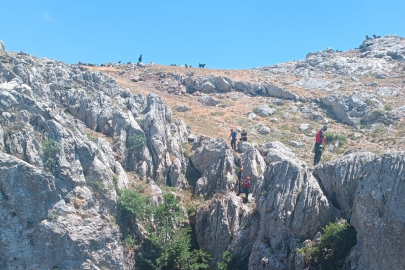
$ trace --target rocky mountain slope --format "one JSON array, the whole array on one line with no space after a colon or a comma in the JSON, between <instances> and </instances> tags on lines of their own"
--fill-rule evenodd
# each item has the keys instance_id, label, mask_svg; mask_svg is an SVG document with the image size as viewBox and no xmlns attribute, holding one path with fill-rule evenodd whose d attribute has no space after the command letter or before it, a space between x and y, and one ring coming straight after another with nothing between
<instances>
[{"instance_id":1,"label":"rocky mountain slope","mask_svg":"<svg viewBox=\"0 0 405 270\"><path fill-rule=\"evenodd\" d=\"M361 148L380 154L387 150L403 149L405 142L404 136L405 126L403 121L405 108L404 90L405 65L403 60L405 43L404 38L396 36L387 36L382 38L365 40L358 49L342 52L329 49L308 54L305 59L271 66L246 70L219 70L166 66L151 64L144 65L128 64L106 64L102 67L88 67L90 70L104 72L113 77L121 86L129 89L133 92L145 94L152 92L158 94L172 109L175 116L185 121L193 133L225 138L229 137L229 128L246 129L252 142L263 143L276 140L292 146L299 157L307 162L311 162L314 133L324 124L329 124L329 131L343 136L347 139L346 143L337 147L330 145L324 157L329 160L338 157L347 150Z\"/></svg>"},{"instance_id":2,"label":"rocky mountain slope","mask_svg":"<svg viewBox=\"0 0 405 270\"><path fill-rule=\"evenodd\" d=\"M405 39L393 35L364 41L360 49L344 52L329 50L308 54L304 60L244 71L227 71L151 65L115 64L105 67L83 67L45 58L40 59L22 52L16 53L4 50L4 44L0 43L0 199L0 269L133 269L136 264L123 246L122 230L119 226L118 190L132 188L135 183L145 183L156 204L160 203L166 184L180 197L188 190L193 191L196 205L195 234L199 248L213 254L212 269L221 260L223 251L230 251L246 269L307 269L306 256L295 250L319 241L319 232L327 223L345 218L357 231L356 242L344 264L347 269L404 269L405 262L402 255L405 225L405 200L401 195L405 190L405 153L401 152L403 145ZM334 159L314 167L310 166L313 130L326 123L338 134L347 134L345 141L335 139L324 159ZM235 192L236 170L243 165L245 177L249 175L252 181L252 196L246 205ZM250 142L238 143L239 151L232 151L223 137L228 137L228 128L233 126L248 129ZM361 150L342 153L350 148L361 148Z\"/></svg>"}]
</instances>

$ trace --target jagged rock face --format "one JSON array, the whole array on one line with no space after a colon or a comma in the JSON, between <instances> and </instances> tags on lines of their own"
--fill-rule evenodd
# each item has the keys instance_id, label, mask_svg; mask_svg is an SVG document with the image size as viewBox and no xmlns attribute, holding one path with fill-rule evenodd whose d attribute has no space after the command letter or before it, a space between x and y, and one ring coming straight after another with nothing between
<instances>
[{"instance_id":1,"label":"jagged rock face","mask_svg":"<svg viewBox=\"0 0 405 270\"><path fill-rule=\"evenodd\" d=\"M149 95L147 101L146 115L142 123L142 126L148 139L148 147L151 153L154 170L153 178L158 183L165 183L171 166L176 158L179 160L184 169L187 164L188 160L184 153L186 150L185 148L188 141L189 132L183 121L176 120L173 124L171 119L172 113L169 107L163 103L159 96L153 95ZM171 173L169 182L177 183L179 176L175 177L175 175ZM177 171L182 170L179 167Z\"/></svg>"},{"instance_id":2,"label":"jagged rock face","mask_svg":"<svg viewBox=\"0 0 405 270\"><path fill-rule=\"evenodd\" d=\"M291 160L286 160L275 162L268 166L264 173L259 171L267 166L257 150L253 149L243 157L244 174L253 175L253 180L260 179L260 181L252 181L253 193L256 203L256 207L252 209L241 207L241 200L232 192L224 197L206 202L204 206L200 207L197 212L197 237L200 247L211 252L217 261L225 249L234 252L240 262L248 259L249 269L294 269L295 249L300 246L300 240L313 237L319 228L332 220L338 213L323 194L322 190L315 178L306 171L301 164ZM263 257L267 262L264 266L262 263Z\"/></svg>"},{"instance_id":3,"label":"jagged rock face","mask_svg":"<svg viewBox=\"0 0 405 270\"><path fill-rule=\"evenodd\" d=\"M258 150L252 147L249 147L247 151L242 155L241 166L244 169L242 175L243 180L244 178L245 180L248 175L250 177L251 183L251 193L254 193L257 187L259 186L263 179L263 173L266 169L266 164L262 156Z\"/></svg>"},{"instance_id":4,"label":"jagged rock face","mask_svg":"<svg viewBox=\"0 0 405 270\"><path fill-rule=\"evenodd\" d=\"M326 194L337 208L349 219L351 224L357 231L357 244L351 254L350 258L352 265L352 269L400 269L405 263L403 256L403 247L405 243L404 231L405 227L405 217L404 213L405 201L402 195L405 190L404 177L405 154L401 152L394 152L378 157L372 153L362 152L347 155L340 159L329 163L317 166L314 171L314 175L320 180Z\"/></svg>"},{"instance_id":5,"label":"jagged rock face","mask_svg":"<svg viewBox=\"0 0 405 270\"><path fill-rule=\"evenodd\" d=\"M365 53L363 53L362 57L371 58L384 58L388 59L390 58L394 60L401 60L405 59L405 39L397 36L385 36L387 37L366 40L362 43L361 48Z\"/></svg>"},{"instance_id":6,"label":"jagged rock face","mask_svg":"<svg viewBox=\"0 0 405 270\"><path fill-rule=\"evenodd\" d=\"M368 269L372 270L383 269L400 269L404 267L405 263L405 259L403 253L405 242L405 237L404 233L405 229L405 198L403 195L405 191L405 152L394 152L376 158L364 166L364 175L356 191L353 203L351 223L357 231L357 243L351 255L352 265L352 269Z\"/></svg>"},{"instance_id":7,"label":"jagged rock face","mask_svg":"<svg viewBox=\"0 0 405 270\"><path fill-rule=\"evenodd\" d=\"M2 251L0 255L0 269L51 269L55 267L63 269L86 269L101 267L123 269L123 253L120 243L118 228L110 225L108 221L108 213L97 209L102 206L91 191L84 186L77 186L72 189L72 184L49 174L27 163L8 154L0 153L0 216L3 221L0 227L0 247Z\"/></svg>"},{"instance_id":8,"label":"jagged rock face","mask_svg":"<svg viewBox=\"0 0 405 270\"><path fill-rule=\"evenodd\" d=\"M257 189L256 193L257 209L260 217L258 234L253 246L249 261L250 266L257 266L261 265L262 258L267 258L269 263L262 269L293 269L295 250L298 247L300 239L311 237L319 230L320 226L324 226L327 222L331 221L337 213L335 209L324 195L317 181L299 164L288 160L284 160L268 166L264 176L264 181Z\"/></svg>"},{"instance_id":9,"label":"jagged rock face","mask_svg":"<svg viewBox=\"0 0 405 270\"><path fill-rule=\"evenodd\" d=\"M325 194L331 201L334 206L342 212L346 219L350 219L351 211L358 186L362 181L367 172L364 166L374 159L375 159L376 155L368 152L354 154L355 153L344 156L340 159L316 166L313 173L316 178L318 178Z\"/></svg>"},{"instance_id":10,"label":"jagged rock face","mask_svg":"<svg viewBox=\"0 0 405 270\"><path fill-rule=\"evenodd\" d=\"M0 40L0 52L1 52L5 51L5 47L3 42Z\"/></svg>"},{"instance_id":11,"label":"jagged rock face","mask_svg":"<svg viewBox=\"0 0 405 270\"><path fill-rule=\"evenodd\" d=\"M197 182L195 191L196 195L204 194L206 197L210 197L215 193L225 191L231 187L235 176L233 169L234 163L234 158L232 150L228 149L225 140L220 138L215 140L200 140L201 145L197 149L194 154L190 159L193 165L202 175L202 176Z\"/></svg>"},{"instance_id":12,"label":"jagged rock face","mask_svg":"<svg viewBox=\"0 0 405 270\"><path fill-rule=\"evenodd\" d=\"M155 183L168 183L178 187L188 187L183 171L188 166L187 143L189 132L183 121L172 120L170 108L164 104L158 96L150 95L146 98L140 95L133 95L127 90L122 90L115 81L100 73L94 73L50 59L39 59L24 53L3 52L2 57L9 59L9 63L0 62L0 179L0 218L7 221L0 224L0 250L0 269L20 269L17 265L26 269L49 269L56 267L63 269L126 269L123 250L118 230L113 221L117 210L117 189L127 188L130 182L124 169L136 171L138 177L147 181L151 187L153 200L157 203L161 201L162 192ZM146 137L146 146L136 151L129 151L129 139L134 136ZM53 142L55 148L50 153L45 144Z\"/></svg>"},{"instance_id":13,"label":"jagged rock face","mask_svg":"<svg viewBox=\"0 0 405 270\"><path fill-rule=\"evenodd\" d=\"M206 202L197 209L196 220L196 228L197 240L200 248L214 255L214 260L219 262L222 258L222 252L226 250L231 241L241 243L243 238L247 240L244 236L249 235L244 227L248 221L248 217L251 211L248 207L242 204L241 198L236 196L234 192L225 195L217 194L212 200ZM251 244L245 247L234 244L241 254L245 250L244 254L245 258L248 256Z\"/></svg>"},{"instance_id":14,"label":"jagged rock face","mask_svg":"<svg viewBox=\"0 0 405 270\"><path fill-rule=\"evenodd\" d=\"M386 122L390 119L396 119L395 115L387 114L386 116L383 107L377 96L371 94L363 93L354 93L353 95L347 96L346 95L341 97L331 96L321 98L322 105L326 107L333 116L333 118L337 119L338 121L348 125L366 124L375 123L377 120L381 122ZM372 106L368 106L367 102L372 103Z\"/></svg>"}]
</instances>

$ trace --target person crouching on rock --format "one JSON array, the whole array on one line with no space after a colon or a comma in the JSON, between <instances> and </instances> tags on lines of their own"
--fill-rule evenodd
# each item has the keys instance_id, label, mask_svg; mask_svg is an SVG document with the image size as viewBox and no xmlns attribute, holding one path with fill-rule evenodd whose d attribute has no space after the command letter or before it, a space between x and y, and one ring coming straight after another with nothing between
<instances>
[{"instance_id":1,"label":"person crouching on rock","mask_svg":"<svg viewBox=\"0 0 405 270\"><path fill-rule=\"evenodd\" d=\"M314 148L314 154L315 152L314 161L314 165L317 165L320 161L323 149L324 138L325 138L324 132L326 132L327 128L327 126L324 126L317 132L316 137L316 142Z\"/></svg>"},{"instance_id":2,"label":"person crouching on rock","mask_svg":"<svg viewBox=\"0 0 405 270\"><path fill-rule=\"evenodd\" d=\"M236 145L237 135L236 130L235 132L232 128L231 131L230 129L231 133L229 137L233 138L231 140L231 146L235 151L236 149Z\"/></svg>"},{"instance_id":3,"label":"person crouching on rock","mask_svg":"<svg viewBox=\"0 0 405 270\"><path fill-rule=\"evenodd\" d=\"M248 201L248 197L250 188L251 181L250 183L250 178L251 177L247 176L243 183L243 190L245 194L245 203L249 202Z\"/></svg>"},{"instance_id":4,"label":"person crouching on rock","mask_svg":"<svg viewBox=\"0 0 405 270\"><path fill-rule=\"evenodd\" d=\"M240 141L247 141L247 133L244 129L241 133Z\"/></svg>"}]
</instances>

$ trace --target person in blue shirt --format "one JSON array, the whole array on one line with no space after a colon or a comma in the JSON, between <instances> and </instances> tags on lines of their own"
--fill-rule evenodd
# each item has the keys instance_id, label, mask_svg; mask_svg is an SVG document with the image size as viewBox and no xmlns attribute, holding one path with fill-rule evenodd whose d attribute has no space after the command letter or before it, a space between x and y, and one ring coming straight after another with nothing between
<instances>
[{"instance_id":1,"label":"person in blue shirt","mask_svg":"<svg viewBox=\"0 0 405 270\"><path fill-rule=\"evenodd\" d=\"M231 146L235 151L236 149L236 145L237 135L236 130L235 132L232 128L231 131L230 129L231 133L229 137L232 138L231 141Z\"/></svg>"}]
</instances>

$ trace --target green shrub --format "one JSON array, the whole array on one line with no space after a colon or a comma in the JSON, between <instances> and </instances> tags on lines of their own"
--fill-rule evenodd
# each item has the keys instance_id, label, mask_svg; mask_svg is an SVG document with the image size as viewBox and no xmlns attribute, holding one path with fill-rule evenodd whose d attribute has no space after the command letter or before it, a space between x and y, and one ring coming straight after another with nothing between
<instances>
[{"instance_id":1,"label":"green shrub","mask_svg":"<svg viewBox=\"0 0 405 270\"><path fill-rule=\"evenodd\" d=\"M211 116L222 116L226 113L222 112L211 112L211 114L210 112Z\"/></svg>"},{"instance_id":2,"label":"green shrub","mask_svg":"<svg viewBox=\"0 0 405 270\"><path fill-rule=\"evenodd\" d=\"M385 115L385 111L384 110L376 109L377 110L373 110L373 113L377 114L379 118L380 117Z\"/></svg>"},{"instance_id":3,"label":"green shrub","mask_svg":"<svg viewBox=\"0 0 405 270\"><path fill-rule=\"evenodd\" d=\"M190 226L184 223L184 215L178 204L177 198L171 193L163 195L164 202L157 206L153 206L150 197L145 196L134 190L124 190L119 192L119 197L118 201L119 205L126 215L133 222L141 223L146 230L149 243L147 248L147 252L138 254L139 258L137 264L139 264L139 269L184 270L188 269L193 270L208 270L209 266L208 262L211 260L211 256L207 253L201 250L192 250L191 247ZM130 247L133 243L129 238L126 243Z\"/></svg>"},{"instance_id":4,"label":"green shrub","mask_svg":"<svg viewBox=\"0 0 405 270\"><path fill-rule=\"evenodd\" d=\"M97 143L97 138L94 138L91 134L87 134L87 137L89 141L93 141L91 142Z\"/></svg>"},{"instance_id":5,"label":"green shrub","mask_svg":"<svg viewBox=\"0 0 405 270\"><path fill-rule=\"evenodd\" d=\"M372 100L368 98L366 100L365 98L365 103L369 106L373 105L374 104L373 100Z\"/></svg>"},{"instance_id":6,"label":"green shrub","mask_svg":"<svg viewBox=\"0 0 405 270\"><path fill-rule=\"evenodd\" d=\"M43 161L44 167L52 171L56 168L57 164L56 154L60 151L60 147L53 139L51 139L42 142Z\"/></svg>"},{"instance_id":7,"label":"green shrub","mask_svg":"<svg viewBox=\"0 0 405 270\"><path fill-rule=\"evenodd\" d=\"M150 206L151 198L143 195L138 192L139 191L126 189L127 190L119 190L119 196L118 203L125 218L127 218L133 221L138 221L143 222L150 212Z\"/></svg>"},{"instance_id":8,"label":"green shrub","mask_svg":"<svg viewBox=\"0 0 405 270\"><path fill-rule=\"evenodd\" d=\"M378 127L375 129L374 130L371 135L373 137L381 137L383 134L385 130L383 127Z\"/></svg>"},{"instance_id":9,"label":"green shrub","mask_svg":"<svg viewBox=\"0 0 405 270\"><path fill-rule=\"evenodd\" d=\"M113 181L114 186L117 186L118 182L118 176L114 174L113 177L112 181Z\"/></svg>"},{"instance_id":10,"label":"green shrub","mask_svg":"<svg viewBox=\"0 0 405 270\"><path fill-rule=\"evenodd\" d=\"M126 143L127 147L127 151L132 154L134 153L138 153L142 151L146 145L146 137L142 134L135 134L137 135L129 136L127 139Z\"/></svg>"},{"instance_id":11,"label":"green shrub","mask_svg":"<svg viewBox=\"0 0 405 270\"><path fill-rule=\"evenodd\" d=\"M192 154L191 151L191 146L183 142L180 142L180 148L183 154L188 158L190 158Z\"/></svg>"},{"instance_id":12,"label":"green shrub","mask_svg":"<svg viewBox=\"0 0 405 270\"><path fill-rule=\"evenodd\" d=\"M102 180L96 180L92 181L92 182L97 189L100 190L100 191L105 189L105 185Z\"/></svg>"},{"instance_id":13,"label":"green shrub","mask_svg":"<svg viewBox=\"0 0 405 270\"><path fill-rule=\"evenodd\" d=\"M330 223L323 228L320 239L320 243L312 247L304 247L296 250L297 253L304 254L308 257L308 261L306 261L307 266L310 266L310 269L323 269L338 270L342 269L345 260L349 253L351 248L357 243L356 238L357 231L345 220L341 220L337 222Z\"/></svg>"},{"instance_id":14,"label":"green shrub","mask_svg":"<svg viewBox=\"0 0 405 270\"><path fill-rule=\"evenodd\" d=\"M339 134L337 135L332 132L326 132L325 135L325 142L329 144L334 142L338 141L338 147L344 146L343 145L345 142L346 144L347 139L346 135L342 134Z\"/></svg>"},{"instance_id":15,"label":"green shrub","mask_svg":"<svg viewBox=\"0 0 405 270\"><path fill-rule=\"evenodd\" d=\"M389 111L393 109L393 105L391 104L385 104L384 107L385 110Z\"/></svg>"},{"instance_id":16,"label":"green shrub","mask_svg":"<svg viewBox=\"0 0 405 270\"><path fill-rule=\"evenodd\" d=\"M217 263L217 269L220 270L233 270L232 266L231 265L234 260L235 260L235 256L229 252L228 251L224 251L223 254L223 261Z\"/></svg>"},{"instance_id":17,"label":"green shrub","mask_svg":"<svg viewBox=\"0 0 405 270\"><path fill-rule=\"evenodd\" d=\"M130 235L123 240L123 244L126 249L130 249L134 247L135 245L135 239Z\"/></svg>"}]
</instances>

